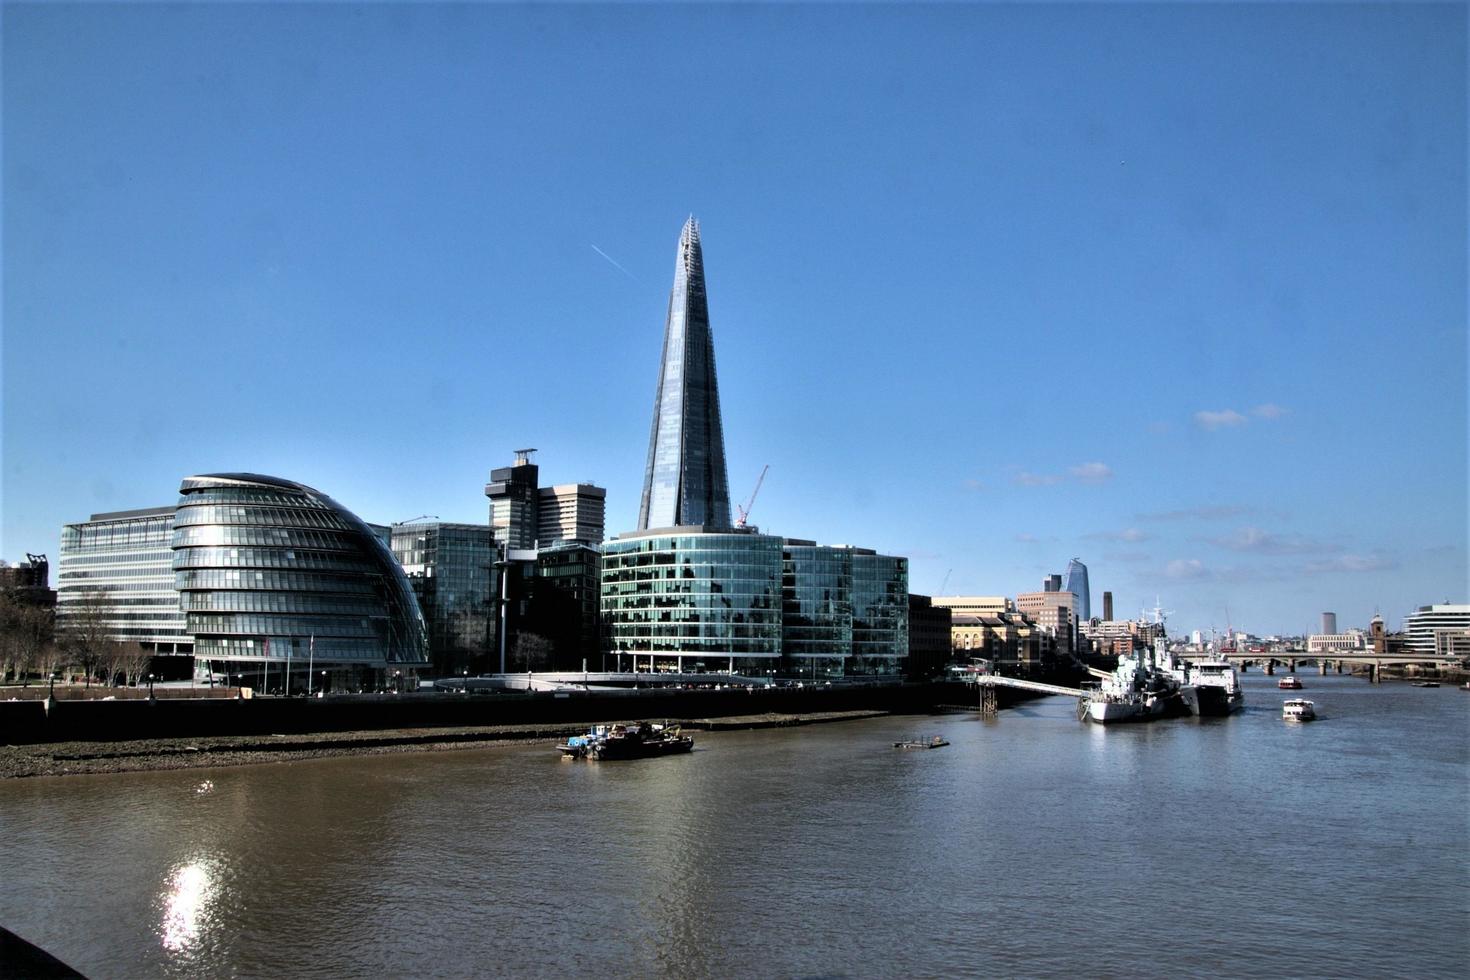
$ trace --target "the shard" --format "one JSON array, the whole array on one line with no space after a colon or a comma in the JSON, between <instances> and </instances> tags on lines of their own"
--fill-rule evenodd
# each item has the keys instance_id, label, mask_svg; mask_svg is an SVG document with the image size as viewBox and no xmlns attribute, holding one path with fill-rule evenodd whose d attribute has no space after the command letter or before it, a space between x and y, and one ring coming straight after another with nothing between
<instances>
[{"instance_id":1,"label":"the shard","mask_svg":"<svg viewBox=\"0 0 1470 980\"><path fill-rule=\"evenodd\" d=\"M638 525L638 530L682 526L701 526L713 530L732 528L713 345L710 329L698 223L691 215L681 232L665 329L662 356Z\"/></svg>"}]
</instances>

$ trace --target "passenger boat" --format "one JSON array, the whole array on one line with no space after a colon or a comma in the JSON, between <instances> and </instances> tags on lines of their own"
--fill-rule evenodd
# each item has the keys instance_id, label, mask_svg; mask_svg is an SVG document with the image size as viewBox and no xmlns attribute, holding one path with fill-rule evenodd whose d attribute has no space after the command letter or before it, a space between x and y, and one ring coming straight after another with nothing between
<instances>
[{"instance_id":1,"label":"passenger boat","mask_svg":"<svg viewBox=\"0 0 1470 980\"><path fill-rule=\"evenodd\" d=\"M1314 720L1316 716L1313 701L1305 699L1291 699L1283 702L1283 719L1287 721L1304 722Z\"/></svg>"},{"instance_id":2,"label":"passenger boat","mask_svg":"<svg viewBox=\"0 0 1470 980\"><path fill-rule=\"evenodd\" d=\"M1293 675L1290 675L1278 681L1278 688L1289 690L1302 690L1303 686L1300 680Z\"/></svg>"},{"instance_id":3,"label":"passenger boat","mask_svg":"<svg viewBox=\"0 0 1470 980\"><path fill-rule=\"evenodd\" d=\"M937 734L926 740L919 739L894 742L894 749L933 749L948 746L949 742Z\"/></svg>"},{"instance_id":4,"label":"passenger boat","mask_svg":"<svg viewBox=\"0 0 1470 980\"><path fill-rule=\"evenodd\" d=\"M1437 688L1440 686L1438 682L1432 681L1417 681L1419 682L1414 682L1412 686L1422 688Z\"/></svg>"}]
</instances>

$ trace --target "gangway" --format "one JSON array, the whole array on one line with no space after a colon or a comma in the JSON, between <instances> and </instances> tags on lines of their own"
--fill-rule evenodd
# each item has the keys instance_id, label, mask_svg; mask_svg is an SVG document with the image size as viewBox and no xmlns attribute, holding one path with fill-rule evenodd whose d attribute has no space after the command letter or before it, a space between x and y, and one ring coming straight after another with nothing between
<instances>
[{"instance_id":1,"label":"gangway","mask_svg":"<svg viewBox=\"0 0 1470 980\"><path fill-rule=\"evenodd\" d=\"M975 684L984 687L1008 687L1055 695L1087 699L1093 697L1093 693L1083 689L1073 688L999 675L977 675L974 680Z\"/></svg>"}]
</instances>

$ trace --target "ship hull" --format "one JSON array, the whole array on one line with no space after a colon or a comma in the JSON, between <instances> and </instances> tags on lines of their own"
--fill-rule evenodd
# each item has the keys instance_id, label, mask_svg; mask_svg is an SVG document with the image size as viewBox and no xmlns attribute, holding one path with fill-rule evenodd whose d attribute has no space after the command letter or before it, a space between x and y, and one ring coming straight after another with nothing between
<instances>
[{"instance_id":1,"label":"ship hull","mask_svg":"<svg viewBox=\"0 0 1470 980\"><path fill-rule=\"evenodd\" d=\"M1243 709L1244 696L1239 690L1231 692L1219 687L1201 686L1196 688L1196 699L1197 715L1205 717L1224 717Z\"/></svg>"}]
</instances>

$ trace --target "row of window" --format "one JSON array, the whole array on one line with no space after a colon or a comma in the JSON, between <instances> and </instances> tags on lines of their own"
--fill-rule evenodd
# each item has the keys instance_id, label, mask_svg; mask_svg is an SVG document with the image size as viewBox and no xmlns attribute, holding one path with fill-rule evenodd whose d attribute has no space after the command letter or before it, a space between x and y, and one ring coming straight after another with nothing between
<instances>
[{"instance_id":1,"label":"row of window","mask_svg":"<svg viewBox=\"0 0 1470 980\"><path fill-rule=\"evenodd\" d=\"M199 504L219 505L224 504L275 505L302 508L322 509L323 504L308 495L282 490L274 490L243 487L221 487L200 488L180 496L177 506L181 507Z\"/></svg>"},{"instance_id":2,"label":"row of window","mask_svg":"<svg viewBox=\"0 0 1470 980\"><path fill-rule=\"evenodd\" d=\"M172 545L175 549L203 546L258 546L313 549L333 551L359 551L358 537L346 531L334 533L308 529L210 525L180 528L174 535Z\"/></svg>"},{"instance_id":3,"label":"row of window","mask_svg":"<svg viewBox=\"0 0 1470 980\"><path fill-rule=\"evenodd\" d=\"M345 594L376 594L372 580L359 576L348 576L289 571L262 571L244 572L208 569L177 571L172 585L178 592L186 592L213 589L250 589Z\"/></svg>"},{"instance_id":4,"label":"row of window","mask_svg":"<svg viewBox=\"0 0 1470 980\"><path fill-rule=\"evenodd\" d=\"M361 617L369 617L380 611L381 605L375 597L327 596L289 592L231 591L184 592L180 597L182 609L188 612L254 612L314 615L331 614Z\"/></svg>"},{"instance_id":5,"label":"row of window","mask_svg":"<svg viewBox=\"0 0 1470 980\"><path fill-rule=\"evenodd\" d=\"M171 560L172 552L167 542L163 542L160 547L102 554L62 555L58 566L63 569L77 567L103 565L115 565L123 567L138 563L158 562Z\"/></svg>"},{"instance_id":6,"label":"row of window","mask_svg":"<svg viewBox=\"0 0 1470 980\"><path fill-rule=\"evenodd\" d=\"M323 509L291 508L260 506L181 506L177 512L174 523L175 529L192 526L215 525L250 525L255 526L316 528L347 531L356 529L335 512Z\"/></svg>"},{"instance_id":7,"label":"row of window","mask_svg":"<svg viewBox=\"0 0 1470 980\"><path fill-rule=\"evenodd\" d=\"M268 654L266 645L261 640L224 637L202 637L195 640L195 657L202 659L287 661L287 646L278 642L271 644ZM309 654L319 662L354 661L384 661L386 656L383 646L378 642L322 637L310 645ZM291 658L298 658L306 651L300 648L291 648Z\"/></svg>"},{"instance_id":8,"label":"row of window","mask_svg":"<svg viewBox=\"0 0 1470 980\"><path fill-rule=\"evenodd\" d=\"M187 630L197 636L240 635L294 636L307 637L316 635L346 637L371 638L380 635L373 621L365 617L305 616L267 615L189 612L186 617Z\"/></svg>"},{"instance_id":9,"label":"row of window","mask_svg":"<svg viewBox=\"0 0 1470 980\"><path fill-rule=\"evenodd\" d=\"M374 565L358 558L353 553L335 552L316 552L292 549L248 548L195 548L181 549L177 553L172 567L177 570L196 568L234 568L328 570L371 573L376 570Z\"/></svg>"}]
</instances>

